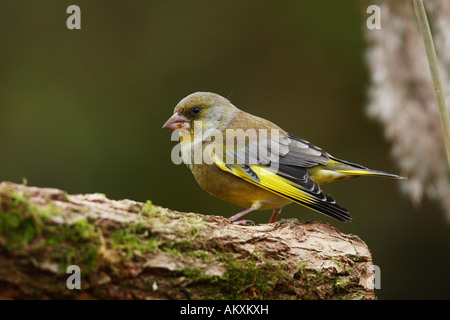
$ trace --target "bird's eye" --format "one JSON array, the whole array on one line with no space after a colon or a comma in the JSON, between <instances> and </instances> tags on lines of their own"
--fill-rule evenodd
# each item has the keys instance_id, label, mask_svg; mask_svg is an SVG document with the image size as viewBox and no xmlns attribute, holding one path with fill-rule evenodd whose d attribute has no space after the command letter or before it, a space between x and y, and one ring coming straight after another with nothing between
<instances>
[{"instance_id":1,"label":"bird's eye","mask_svg":"<svg viewBox=\"0 0 450 320\"><path fill-rule=\"evenodd\" d=\"M196 115L200 112L201 108L197 106L196 106L194 107L193 107L191 112Z\"/></svg>"}]
</instances>

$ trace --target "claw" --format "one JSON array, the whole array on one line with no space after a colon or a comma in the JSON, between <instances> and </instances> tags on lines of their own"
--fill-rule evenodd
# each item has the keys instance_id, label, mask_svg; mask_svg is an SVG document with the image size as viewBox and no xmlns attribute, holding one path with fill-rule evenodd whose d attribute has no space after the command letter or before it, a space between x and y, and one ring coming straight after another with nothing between
<instances>
[{"instance_id":1,"label":"claw","mask_svg":"<svg viewBox=\"0 0 450 320\"><path fill-rule=\"evenodd\" d=\"M246 225L248 224L253 225L257 225L251 220L238 220L236 221L232 221L232 224L235 225Z\"/></svg>"}]
</instances>

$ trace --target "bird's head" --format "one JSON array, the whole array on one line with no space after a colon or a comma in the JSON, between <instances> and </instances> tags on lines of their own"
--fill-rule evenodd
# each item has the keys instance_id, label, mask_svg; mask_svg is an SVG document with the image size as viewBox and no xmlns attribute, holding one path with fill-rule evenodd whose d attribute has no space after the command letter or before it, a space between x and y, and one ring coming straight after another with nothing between
<instances>
[{"instance_id":1,"label":"bird's head","mask_svg":"<svg viewBox=\"0 0 450 320\"><path fill-rule=\"evenodd\" d=\"M205 92L197 92L187 96L178 103L174 110L174 113L162 127L174 130L187 130L192 133L194 127L200 125L202 130L205 131L211 129L221 130L225 129L238 109L231 104L228 100L221 96L213 93Z\"/></svg>"}]
</instances>

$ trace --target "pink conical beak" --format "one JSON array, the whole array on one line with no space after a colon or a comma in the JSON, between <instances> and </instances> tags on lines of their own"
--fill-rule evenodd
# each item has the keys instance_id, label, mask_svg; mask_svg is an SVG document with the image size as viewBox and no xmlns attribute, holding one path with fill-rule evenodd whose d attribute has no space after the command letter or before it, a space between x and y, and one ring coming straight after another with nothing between
<instances>
[{"instance_id":1,"label":"pink conical beak","mask_svg":"<svg viewBox=\"0 0 450 320\"><path fill-rule=\"evenodd\" d=\"M184 116L177 113L175 113L168 119L162 127L162 128L166 128L174 130L179 130L186 129L186 130L190 129L190 127L189 120L185 117Z\"/></svg>"}]
</instances>

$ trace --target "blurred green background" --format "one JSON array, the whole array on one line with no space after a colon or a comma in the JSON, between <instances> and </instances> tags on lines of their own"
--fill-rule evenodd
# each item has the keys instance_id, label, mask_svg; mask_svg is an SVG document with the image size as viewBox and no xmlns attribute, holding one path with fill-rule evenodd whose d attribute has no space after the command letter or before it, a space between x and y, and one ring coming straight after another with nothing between
<instances>
[{"instance_id":1,"label":"blurred green background","mask_svg":"<svg viewBox=\"0 0 450 320\"><path fill-rule=\"evenodd\" d=\"M364 35L367 2L361 1L109 1L35 1L1 0L0 8L0 181L6 180L20 183L25 176L30 185L61 188L70 193L101 192L114 199L128 198L140 201L151 200L156 204L178 210L229 216L243 209L214 198L200 188L185 165L176 166L171 162L170 153L176 142L170 141L171 132L160 127L171 116L174 107L184 96L197 91L211 91L227 97L239 108L277 123L286 130L312 142L338 157L376 169L398 173L380 126L365 116L369 78L364 59L365 48ZM399 190L398 182L390 179L363 178L326 185L323 189L350 211L355 221L343 224L296 205L286 206L281 218L297 218L302 221L319 219L331 223L343 232L356 234L369 245L375 264L381 268L381 289L375 292L379 299L449 299L450 242L449 227L439 206L427 201L418 209ZM66 9L72 3L81 7L81 30L68 30ZM272 214L269 210L248 215L255 222L266 223Z\"/></svg>"}]
</instances>

